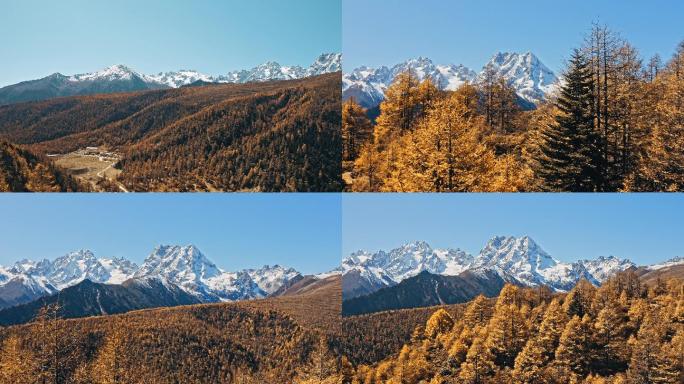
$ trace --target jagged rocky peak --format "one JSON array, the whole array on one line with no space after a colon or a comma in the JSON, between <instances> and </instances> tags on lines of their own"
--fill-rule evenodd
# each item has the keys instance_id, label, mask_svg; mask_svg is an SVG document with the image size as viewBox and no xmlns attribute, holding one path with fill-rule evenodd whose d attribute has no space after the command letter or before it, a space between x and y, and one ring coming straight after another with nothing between
<instances>
[{"instance_id":1,"label":"jagged rocky peak","mask_svg":"<svg viewBox=\"0 0 684 384\"><path fill-rule=\"evenodd\" d=\"M512 236L496 236L489 240L478 256L477 266L509 266L520 262L527 263L532 263L538 268L546 268L558 264L558 261L554 259L547 253L529 236L525 236L517 238Z\"/></svg>"},{"instance_id":2,"label":"jagged rocky peak","mask_svg":"<svg viewBox=\"0 0 684 384\"><path fill-rule=\"evenodd\" d=\"M130 80L136 77L142 78L143 76L125 65L121 64L117 64L96 72L80 74L75 75L70 77L69 80L74 81L84 81L107 80L111 81L120 80Z\"/></svg>"},{"instance_id":3,"label":"jagged rocky peak","mask_svg":"<svg viewBox=\"0 0 684 384\"><path fill-rule=\"evenodd\" d=\"M307 70L306 74L309 76L320 75L320 74L336 72L340 71L342 66L342 57L341 53L324 53L319 56L310 66Z\"/></svg>"},{"instance_id":4,"label":"jagged rocky peak","mask_svg":"<svg viewBox=\"0 0 684 384\"><path fill-rule=\"evenodd\" d=\"M161 245L156 247L146 259L140 269L136 272L135 277L140 277L152 275L158 275L169 279L173 281L177 279L189 279L194 280L212 278L222 273L216 265L207 258L196 246L192 245L181 246L177 245Z\"/></svg>"},{"instance_id":5,"label":"jagged rocky peak","mask_svg":"<svg viewBox=\"0 0 684 384\"><path fill-rule=\"evenodd\" d=\"M274 61L269 61L253 68L230 72L226 74L213 76L194 70L183 69L178 71L161 72L151 75L144 74L122 64L113 65L98 71L67 76L56 73L43 78L25 81L0 88L0 105L29 101L44 100L56 97L140 91L144 90L177 88L196 83L242 83L256 81L264 81L297 79L339 71L341 67L341 53L328 53L320 55L307 69L297 66L284 66Z\"/></svg>"},{"instance_id":6,"label":"jagged rocky peak","mask_svg":"<svg viewBox=\"0 0 684 384\"><path fill-rule=\"evenodd\" d=\"M384 92L398 74L411 69L421 81L429 76L439 89L454 90L466 83L481 82L489 71L493 76L504 78L516 91L519 97L530 103L537 103L547 99L557 89L558 79L553 72L549 69L531 52L521 53L501 52L494 55L489 62L485 64L479 74L472 70L460 64L446 64L436 65L431 59L424 57L413 58L392 66L390 70L384 66L373 68L366 66L358 67L343 75L343 99L353 97L365 107L373 107L379 104L384 98Z\"/></svg>"},{"instance_id":7,"label":"jagged rocky peak","mask_svg":"<svg viewBox=\"0 0 684 384\"><path fill-rule=\"evenodd\" d=\"M16 304L64 289L87 280L97 283L118 284L150 284L150 282L160 282L168 286L172 291L176 287L204 302L229 301L259 298L268 296L293 280L301 278L301 274L294 269L278 265L266 265L257 269L249 269L233 272L223 271L210 260L194 245L159 245L151 252L140 267L125 258L97 258L90 250L82 250L71 252L52 261L46 260L38 262L23 260L8 269L0 267L0 308L6 303ZM21 297L15 301L13 292L22 292ZM19 291L16 286L24 287Z\"/></svg>"},{"instance_id":8,"label":"jagged rocky peak","mask_svg":"<svg viewBox=\"0 0 684 384\"><path fill-rule=\"evenodd\" d=\"M349 275L348 286L350 291L364 286L365 293L398 283L424 271L441 275L458 275L464 272L470 272L481 275L495 273L499 275L503 280L529 286L546 285L558 291L568 291L581 279L585 279L597 285L616 273L634 266L631 261L614 257L601 257L591 260L581 260L570 263L561 262L550 255L529 236L516 237L512 236L496 236L489 239L478 255L474 257L459 249L434 249L424 242L413 242L405 244L388 252L380 251L373 253L365 251L358 251L346 258L338 270L344 275Z\"/></svg>"}]
</instances>

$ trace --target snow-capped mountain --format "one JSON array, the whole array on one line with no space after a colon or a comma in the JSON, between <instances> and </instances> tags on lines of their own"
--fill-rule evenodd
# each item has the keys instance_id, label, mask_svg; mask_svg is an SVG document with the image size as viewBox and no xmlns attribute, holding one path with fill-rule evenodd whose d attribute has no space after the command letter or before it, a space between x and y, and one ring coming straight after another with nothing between
<instances>
[{"instance_id":1,"label":"snow-capped mountain","mask_svg":"<svg viewBox=\"0 0 684 384\"><path fill-rule=\"evenodd\" d=\"M159 246L149 255L133 277L137 279L154 277L161 278L179 287L185 291L207 302L257 298L267 296L245 271L237 272L224 272L202 254L202 252L193 245L187 246Z\"/></svg>"},{"instance_id":2,"label":"snow-capped mountain","mask_svg":"<svg viewBox=\"0 0 684 384\"><path fill-rule=\"evenodd\" d=\"M300 273L292 268L283 267L279 265L269 266L265 264L262 268L256 269L247 269L245 271L252 279L262 291L268 295L272 294L292 280L300 276Z\"/></svg>"},{"instance_id":3,"label":"snow-capped mountain","mask_svg":"<svg viewBox=\"0 0 684 384\"><path fill-rule=\"evenodd\" d=\"M312 64L307 68L296 66L283 66L276 62L270 61L250 69L234 71L219 75L208 75L195 70L184 69L177 71L162 72L150 75L144 74L121 64L114 65L95 72L65 76L59 73L35 80L26 81L0 88L0 105L29 101L43 100L58 97L104 93L127 92L156 89L178 88L200 81L208 83L243 83L257 81L263 81L297 79L339 71L341 67L341 53L325 53L316 58Z\"/></svg>"},{"instance_id":4,"label":"snow-capped mountain","mask_svg":"<svg viewBox=\"0 0 684 384\"><path fill-rule=\"evenodd\" d=\"M556 76L533 54L528 52L523 54L515 53L498 53L484 66L479 74L463 65L436 65L428 58L420 57L403 62L390 67L382 66L378 68L362 67L357 68L343 75L343 100L353 97L363 106L369 108L377 106L384 98L385 91L399 73L411 70L416 76L421 81L429 77L438 88L445 90L454 90L465 83L474 83L483 80L486 72L490 72L497 78L501 77L513 86L519 96L528 102L537 103L545 99L554 91L558 83Z\"/></svg>"},{"instance_id":5,"label":"snow-capped mountain","mask_svg":"<svg viewBox=\"0 0 684 384\"><path fill-rule=\"evenodd\" d=\"M670 259L662 263L652 265L648 266L649 271L650 270L659 270L665 268L681 265L684 265L684 257L676 257L671 259Z\"/></svg>"},{"instance_id":6,"label":"snow-capped mountain","mask_svg":"<svg viewBox=\"0 0 684 384\"><path fill-rule=\"evenodd\" d=\"M555 74L547 67L531 52L527 52L522 54L505 52L500 52L493 56L491 60L484 66L476 81L482 81L488 71L493 73L494 77L506 79L509 84L514 88L519 96L528 101L533 103L537 103L543 100L550 94L556 90L559 81Z\"/></svg>"},{"instance_id":7,"label":"snow-capped mountain","mask_svg":"<svg viewBox=\"0 0 684 384\"><path fill-rule=\"evenodd\" d=\"M16 263L10 268L0 267L0 308L3 307L3 302L13 305L33 300L44 295L48 295L77 284L87 279L95 283L118 284L132 277L138 266L127 260L119 258L96 258L90 250L79 250L60 257L52 261L46 259L38 262L27 260L22 260Z\"/></svg>"},{"instance_id":8,"label":"snow-capped mountain","mask_svg":"<svg viewBox=\"0 0 684 384\"><path fill-rule=\"evenodd\" d=\"M30 301L41 296L48 295L80 283L87 279L95 283L118 284L156 280L173 287L177 287L204 302L231 301L266 297L295 279L301 278L300 273L293 269L277 265L232 272L221 270L195 246L162 245L155 248L140 267L128 260L121 258L97 258L91 251L81 250L69 253L52 261L46 259L38 262L27 260L20 261L10 268L0 267L0 308Z\"/></svg>"},{"instance_id":9,"label":"snow-capped mountain","mask_svg":"<svg viewBox=\"0 0 684 384\"><path fill-rule=\"evenodd\" d=\"M144 80L149 80L146 76L135 71L125 66L126 65L117 64L99 71L91 73L79 74L68 77L68 81L74 82L99 81L129 81L135 79Z\"/></svg>"},{"instance_id":10,"label":"snow-capped mountain","mask_svg":"<svg viewBox=\"0 0 684 384\"><path fill-rule=\"evenodd\" d=\"M150 81L165 85L166 86L172 88L177 88L182 86L191 84L197 81L213 82L216 80L211 76L207 75L194 70L189 70L181 69L183 70L168 72L161 72L157 74L147 76Z\"/></svg>"},{"instance_id":11,"label":"snow-capped mountain","mask_svg":"<svg viewBox=\"0 0 684 384\"><path fill-rule=\"evenodd\" d=\"M46 278L39 276L34 276L22 274L15 274L0 267L0 309L28 302L36 299L45 295L56 293L58 290L48 282Z\"/></svg>"},{"instance_id":12,"label":"snow-capped mountain","mask_svg":"<svg viewBox=\"0 0 684 384\"><path fill-rule=\"evenodd\" d=\"M498 236L490 239L477 256L473 256L459 249L434 249L424 242L413 242L387 252L381 251L374 253L359 251L344 259L338 270L343 274L343 289L347 298L369 293L384 287L392 286L408 278L415 276L424 271L438 275L455 276L467 271L477 274L495 272L505 280L528 286L546 285L557 291L567 291L583 278L597 285L616 273L636 266L631 261L617 258L613 256L567 263L560 262L546 252L528 236L518 238Z\"/></svg>"},{"instance_id":13,"label":"snow-capped mountain","mask_svg":"<svg viewBox=\"0 0 684 384\"><path fill-rule=\"evenodd\" d=\"M193 245L186 246L160 246L154 249L133 277L138 278L156 277L164 279L206 302L243 300L266 297L300 274L293 269L279 266L265 266L256 270L250 269L234 272L222 271Z\"/></svg>"},{"instance_id":14,"label":"snow-capped mountain","mask_svg":"<svg viewBox=\"0 0 684 384\"><path fill-rule=\"evenodd\" d=\"M118 284L131 277L137 268L135 264L127 260L118 258L110 259L98 258L88 249L71 252L52 261L46 259L38 262L23 260L17 263L9 270L13 273L19 275L38 276L46 278L49 283L60 290L78 283L86 279L99 283Z\"/></svg>"},{"instance_id":15,"label":"snow-capped mountain","mask_svg":"<svg viewBox=\"0 0 684 384\"><path fill-rule=\"evenodd\" d=\"M337 72L341 71L342 65L342 53L324 53L319 56L305 71L304 76L308 77L313 76L329 73Z\"/></svg>"}]
</instances>

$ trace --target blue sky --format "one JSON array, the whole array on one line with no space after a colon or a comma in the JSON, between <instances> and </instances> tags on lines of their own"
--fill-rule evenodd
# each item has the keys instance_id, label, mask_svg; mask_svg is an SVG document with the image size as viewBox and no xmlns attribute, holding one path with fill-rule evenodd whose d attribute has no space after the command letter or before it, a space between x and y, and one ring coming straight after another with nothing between
<instances>
[{"instance_id":1,"label":"blue sky","mask_svg":"<svg viewBox=\"0 0 684 384\"><path fill-rule=\"evenodd\" d=\"M636 0L526 0L522 1L500 0L392 0L343 0L343 46L345 71L363 65L391 65L412 57L427 56L437 63L463 64L477 71L498 51L533 51L551 70L561 70L573 47L580 45L585 33L593 21L599 21L608 25L636 46L645 58L657 53L668 59L680 41L684 39L682 20L684 13L684 2L677 0L650 1Z\"/></svg>"},{"instance_id":2,"label":"blue sky","mask_svg":"<svg viewBox=\"0 0 684 384\"><path fill-rule=\"evenodd\" d=\"M0 194L0 265L8 265L20 259L53 259L70 251L83 248L92 250L98 257L121 256L139 263L159 244L194 244L211 260L226 271L272 264L291 266L304 273L325 272L339 265L341 259L340 208L340 194L192 194Z\"/></svg>"},{"instance_id":3,"label":"blue sky","mask_svg":"<svg viewBox=\"0 0 684 384\"><path fill-rule=\"evenodd\" d=\"M343 199L343 252L345 256L358 249L376 250L383 249L388 250L413 240L424 240L434 247L460 248L476 255L490 237L497 235L530 236L544 249L557 259L566 261L612 255L630 259L638 264L651 264L677 256L684 256L684 227L681 220L684 215L684 195L679 194L403 194L344 194Z\"/></svg>"},{"instance_id":4,"label":"blue sky","mask_svg":"<svg viewBox=\"0 0 684 384\"><path fill-rule=\"evenodd\" d=\"M309 65L322 52L339 52L341 48L341 0L194 0L126 0L108 1L74 0L47 1L43 0L3 0L0 15L0 86L45 76L57 72L67 75L93 71L115 64L124 64L144 73L184 69L194 69L211 74L222 74L232 70L249 68L272 59L284 65Z\"/></svg>"}]
</instances>

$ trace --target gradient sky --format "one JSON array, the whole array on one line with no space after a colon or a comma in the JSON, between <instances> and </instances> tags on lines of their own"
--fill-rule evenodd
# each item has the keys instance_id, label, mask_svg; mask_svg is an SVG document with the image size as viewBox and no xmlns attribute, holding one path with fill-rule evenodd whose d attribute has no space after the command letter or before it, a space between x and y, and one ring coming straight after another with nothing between
<instances>
[{"instance_id":1,"label":"gradient sky","mask_svg":"<svg viewBox=\"0 0 684 384\"><path fill-rule=\"evenodd\" d=\"M669 58L680 41L684 40L682 21L684 2L677 0L645 1L641 0L526 0L522 1L500 0L392 0L344 0L342 9L344 66L345 71L364 65L372 66L392 65L412 57L429 56L435 63L464 65L478 71L498 51L534 52L551 70L559 71L573 48L581 44L585 33L593 21L604 23L630 41L647 58L658 52L664 58Z\"/></svg>"},{"instance_id":2,"label":"gradient sky","mask_svg":"<svg viewBox=\"0 0 684 384\"><path fill-rule=\"evenodd\" d=\"M57 72L67 75L94 71L116 64L124 64L146 74L181 69L193 69L216 75L239 69L249 68L273 59L283 65L309 66L319 54L326 52L339 52L341 48L341 0L143 0L94 1L90 0L3 0L0 15L0 86L42 77Z\"/></svg>"},{"instance_id":3,"label":"gradient sky","mask_svg":"<svg viewBox=\"0 0 684 384\"><path fill-rule=\"evenodd\" d=\"M651 264L684 255L684 227L681 222L684 215L684 194L392 194L344 194L343 199L343 252L345 256L358 249L375 251L381 249L388 250L413 240L424 240L434 247L445 248L460 248L476 255L490 238L495 235L530 236L547 252L561 261L566 261L612 255L630 259L638 264Z\"/></svg>"},{"instance_id":4,"label":"gradient sky","mask_svg":"<svg viewBox=\"0 0 684 384\"><path fill-rule=\"evenodd\" d=\"M211 260L226 271L277 264L293 267L304 273L325 272L339 265L341 259L340 208L340 194L192 194L157 194L0 194L0 265L9 265L23 258L38 260L45 258L53 259L70 251L83 248L92 250L98 257L124 257L139 263L159 244L194 244Z\"/></svg>"}]
</instances>

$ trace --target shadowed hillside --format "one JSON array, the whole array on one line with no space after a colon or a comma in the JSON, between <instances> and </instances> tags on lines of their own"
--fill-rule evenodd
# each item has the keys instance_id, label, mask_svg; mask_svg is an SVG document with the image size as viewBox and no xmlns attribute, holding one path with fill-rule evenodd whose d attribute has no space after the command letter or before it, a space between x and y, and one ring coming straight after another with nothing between
<instances>
[{"instance_id":1,"label":"shadowed hillside","mask_svg":"<svg viewBox=\"0 0 684 384\"><path fill-rule=\"evenodd\" d=\"M0 140L0 192L65 192L86 191L88 188L81 184L61 170L53 165L50 161L9 143Z\"/></svg>"},{"instance_id":2,"label":"shadowed hillside","mask_svg":"<svg viewBox=\"0 0 684 384\"><path fill-rule=\"evenodd\" d=\"M425 307L429 306L462 303L469 301L481 294L490 297L496 296L506 283L499 275L491 271L487 271L480 274L468 271L456 276L435 275L425 271L417 275L403 280L399 284L381 289L368 295L356 297L343 301L342 307L344 316L384 311L395 309Z\"/></svg>"},{"instance_id":3,"label":"shadowed hillside","mask_svg":"<svg viewBox=\"0 0 684 384\"><path fill-rule=\"evenodd\" d=\"M11 307L0 311L0 325L4 326L31 322L40 312L41 308L51 305L59 304L59 309L57 315L62 318L72 318L122 313L138 309L201 303L198 299L177 287L155 279L139 280L129 280L120 285L116 284L108 284L94 283L87 279L80 283L64 289L56 294L43 297L28 303Z\"/></svg>"}]
</instances>

